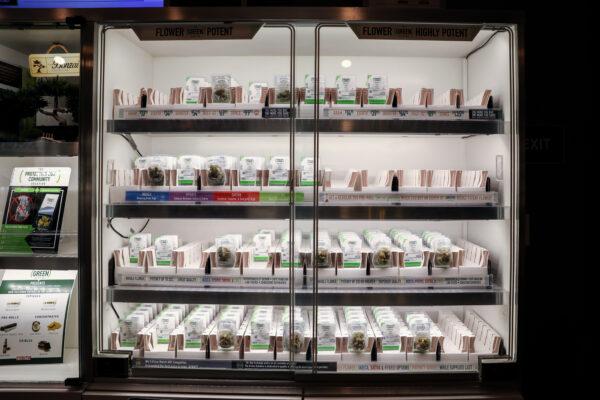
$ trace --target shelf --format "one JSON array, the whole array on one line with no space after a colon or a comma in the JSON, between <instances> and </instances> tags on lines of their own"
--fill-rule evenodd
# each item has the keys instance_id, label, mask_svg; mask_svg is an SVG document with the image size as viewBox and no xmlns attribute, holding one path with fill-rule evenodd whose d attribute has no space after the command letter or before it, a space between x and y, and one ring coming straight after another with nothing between
<instances>
[{"instance_id":1,"label":"shelf","mask_svg":"<svg viewBox=\"0 0 600 400\"><path fill-rule=\"evenodd\" d=\"M79 363L78 350L74 348L64 348L63 363L57 364L36 364L26 363L19 365L6 365L0 366L0 387L2 383L28 383L32 384L49 383L62 383L68 378L75 378L79 377Z\"/></svg>"},{"instance_id":2,"label":"shelf","mask_svg":"<svg viewBox=\"0 0 600 400\"><path fill-rule=\"evenodd\" d=\"M79 265L77 255L41 254L28 255L8 254L0 253L0 269L23 269L27 270L32 269L68 270L77 270Z\"/></svg>"},{"instance_id":3,"label":"shelf","mask_svg":"<svg viewBox=\"0 0 600 400\"><path fill-rule=\"evenodd\" d=\"M78 252L78 237L76 233L63 233L60 237L58 253L9 253L0 252L0 269L22 269L26 270L35 269L66 270L77 270L79 265Z\"/></svg>"},{"instance_id":4,"label":"shelf","mask_svg":"<svg viewBox=\"0 0 600 400\"><path fill-rule=\"evenodd\" d=\"M24 142L0 142L0 156L7 157L73 157L78 155L78 142L58 142L43 140L36 140L38 141Z\"/></svg>"},{"instance_id":5,"label":"shelf","mask_svg":"<svg viewBox=\"0 0 600 400\"><path fill-rule=\"evenodd\" d=\"M496 206L411 206L389 205L366 205L362 206L342 205L319 205L319 215L320 219L330 219L334 220L338 219L359 220L500 220L504 218L504 207ZM308 218L312 218L312 209L308 207L311 212ZM301 215L304 213L296 211Z\"/></svg>"},{"instance_id":6,"label":"shelf","mask_svg":"<svg viewBox=\"0 0 600 400\"><path fill-rule=\"evenodd\" d=\"M464 136L500 134L504 133L504 122L500 120L387 120L375 119L371 120L351 119L322 119L319 124L321 134L355 133L360 134L371 133L375 134L406 135L457 135ZM159 133L164 134L193 133L237 133L241 132L278 133L288 134L291 123L286 119L143 119L141 120L107 120L108 131L114 133ZM314 119L296 119L296 132L312 133L314 129Z\"/></svg>"},{"instance_id":7,"label":"shelf","mask_svg":"<svg viewBox=\"0 0 600 400\"><path fill-rule=\"evenodd\" d=\"M274 205L233 205L221 204L217 205L163 204L114 204L112 205L107 205L106 214L107 218L189 218L212 219L288 219L290 216L290 208L288 204Z\"/></svg>"},{"instance_id":8,"label":"shelf","mask_svg":"<svg viewBox=\"0 0 600 400\"><path fill-rule=\"evenodd\" d=\"M457 305L494 305L503 304L503 291L499 288L495 287L490 289L402 289L386 290L382 289L372 290L342 290L326 289L318 291L318 305L379 305L402 306ZM107 297L109 302L147 302L170 303L209 304L289 305L290 297L288 289L262 288L188 288L166 287L111 286L107 288ZM295 294L296 305L305 306L312 305L313 301L312 289L296 289Z\"/></svg>"},{"instance_id":9,"label":"shelf","mask_svg":"<svg viewBox=\"0 0 600 400\"><path fill-rule=\"evenodd\" d=\"M115 204L107 205L106 214L107 218L189 218L212 219L285 219L290 217L290 210L288 204L274 205L257 205L249 204L245 205L213 204L139 204ZM381 220L406 220L411 219L422 220L498 220L504 218L504 207L494 206L403 206L385 205L357 206L341 205L337 206L329 205L323 205L319 207L320 219ZM297 219L313 219L313 207L309 205L298 205L295 209Z\"/></svg>"}]
</instances>

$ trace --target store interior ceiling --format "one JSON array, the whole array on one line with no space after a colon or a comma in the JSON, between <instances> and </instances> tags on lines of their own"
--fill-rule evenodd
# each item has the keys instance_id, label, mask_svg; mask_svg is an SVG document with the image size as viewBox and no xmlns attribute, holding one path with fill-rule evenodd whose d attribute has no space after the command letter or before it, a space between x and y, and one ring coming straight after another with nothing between
<instances>
[{"instance_id":1,"label":"store interior ceiling","mask_svg":"<svg viewBox=\"0 0 600 400\"><path fill-rule=\"evenodd\" d=\"M35 53L46 53L49 47L55 42L63 45L71 52L75 53L79 52L80 31L67 29L52 29L50 36L46 29L0 29L0 43L4 46L24 54Z\"/></svg>"}]
</instances>

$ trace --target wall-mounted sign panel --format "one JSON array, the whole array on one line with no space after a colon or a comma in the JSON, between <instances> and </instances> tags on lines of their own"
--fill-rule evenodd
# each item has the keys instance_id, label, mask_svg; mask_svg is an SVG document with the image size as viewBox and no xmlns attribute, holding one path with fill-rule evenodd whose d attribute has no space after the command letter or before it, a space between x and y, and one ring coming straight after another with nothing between
<instances>
[{"instance_id":1,"label":"wall-mounted sign panel","mask_svg":"<svg viewBox=\"0 0 600 400\"><path fill-rule=\"evenodd\" d=\"M472 41L481 29L481 25L466 25L458 24L454 25L422 24L391 24L369 23L347 23L359 39L398 40L423 40L446 41Z\"/></svg>"},{"instance_id":2,"label":"wall-mounted sign panel","mask_svg":"<svg viewBox=\"0 0 600 400\"><path fill-rule=\"evenodd\" d=\"M134 26L133 29L140 40L145 41L170 40L217 40L240 39L252 39L261 27L261 23L244 23L222 24L188 24L178 25L174 24L156 25L142 25Z\"/></svg>"},{"instance_id":3,"label":"wall-mounted sign panel","mask_svg":"<svg viewBox=\"0 0 600 400\"><path fill-rule=\"evenodd\" d=\"M33 54L29 55L29 69L31 76L40 78L47 77L54 77L58 76L65 77L74 77L79 76L80 70L80 53L62 53L60 54Z\"/></svg>"}]
</instances>

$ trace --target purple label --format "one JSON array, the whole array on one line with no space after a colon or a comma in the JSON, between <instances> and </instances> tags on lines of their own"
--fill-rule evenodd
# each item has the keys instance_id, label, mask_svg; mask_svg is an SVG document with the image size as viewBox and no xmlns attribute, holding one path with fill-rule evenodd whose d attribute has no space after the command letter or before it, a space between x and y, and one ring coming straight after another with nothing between
<instances>
[{"instance_id":1,"label":"purple label","mask_svg":"<svg viewBox=\"0 0 600 400\"><path fill-rule=\"evenodd\" d=\"M170 192L169 201L192 201L196 202L201 201L214 201L214 195L212 192L190 191L183 192Z\"/></svg>"}]
</instances>

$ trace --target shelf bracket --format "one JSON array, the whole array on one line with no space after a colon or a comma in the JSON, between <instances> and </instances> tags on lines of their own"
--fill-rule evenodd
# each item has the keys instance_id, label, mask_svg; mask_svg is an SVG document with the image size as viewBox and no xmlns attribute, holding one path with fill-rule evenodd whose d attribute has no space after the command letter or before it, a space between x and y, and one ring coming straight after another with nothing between
<instances>
[{"instance_id":1,"label":"shelf bracket","mask_svg":"<svg viewBox=\"0 0 600 400\"><path fill-rule=\"evenodd\" d=\"M134 152L135 151L141 158L142 154L137 145L137 144L130 133L120 133L119 136L120 136L126 140Z\"/></svg>"}]
</instances>

